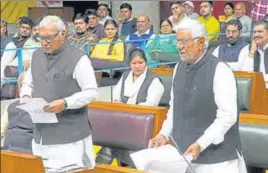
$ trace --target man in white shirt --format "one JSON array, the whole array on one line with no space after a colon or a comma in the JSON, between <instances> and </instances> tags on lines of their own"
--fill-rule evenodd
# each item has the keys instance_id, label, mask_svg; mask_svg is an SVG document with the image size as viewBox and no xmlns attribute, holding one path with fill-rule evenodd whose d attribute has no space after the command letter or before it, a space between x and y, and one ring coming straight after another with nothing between
<instances>
[{"instance_id":1,"label":"man in white shirt","mask_svg":"<svg viewBox=\"0 0 268 173\"><path fill-rule=\"evenodd\" d=\"M1 48L0 56L1 64L1 79L2 81L5 77L4 72L5 67L16 57L17 50L3 51L1 50L8 49L16 49L16 45L6 36L7 28L7 23L3 20L1 20L0 27L1 45L0 44Z\"/></svg>"},{"instance_id":2,"label":"man in white shirt","mask_svg":"<svg viewBox=\"0 0 268 173\"><path fill-rule=\"evenodd\" d=\"M111 19L113 18L110 16L108 15L110 15L109 8L107 4L102 4L102 3L98 5L97 9L97 13L99 17L99 23L103 25L105 24L106 20Z\"/></svg>"},{"instance_id":3,"label":"man in white shirt","mask_svg":"<svg viewBox=\"0 0 268 173\"><path fill-rule=\"evenodd\" d=\"M84 52L70 45L65 41L67 32L66 27L61 19L57 16L47 16L40 22L39 29L39 34L41 42L41 48L36 50L33 54L30 69L26 72L20 95L23 98L43 98L49 103L42 109L47 112L56 113L59 122L55 124L45 124L39 123L34 125L34 134L32 144L33 154L41 156L44 161L44 166L54 169L58 169L65 166L75 165L77 167L86 167L93 168L95 165L91 132L88 117L87 105L97 98L99 92L97 86L93 69L89 58Z\"/></svg>"},{"instance_id":4,"label":"man in white shirt","mask_svg":"<svg viewBox=\"0 0 268 173\"><path fill-rule=\"evenodd\" d=\"M257 21L254 25L253 34L253 39L254 39L251 46L251 49L246 60L244 64L243 71L249 71L262 72L264 77L264 80L266 84L266 88L268 89L268 22L264 20L259 20L261 21Z\"/></svg>"},{"instance_id":5,"label":"man in white shirt","mask_svg":"<svg viewBox=\"0 0 268 173\"><path fill-rule=\"evenodd\" d=\"M225 30L226 34L227 42L219 46L214 50L213 55L218 58L227 63L233 71L241 71L243 67L245 60L248 55L249 51L249 44L243 41L241 37L242 31L242 25L239 20L235 19L236 20L231 20L226 24L226 28Z\"/></svg>"},{"instance_id":6,"label":"man in white shirt","mask_svg":"<svg viewBox=\"0 0 268 173\"><path fill-rule=\"evenodd\" d=\"M149 147L156 147L164 145L171 135L182 151L186 155L191 155L194 159L191 166L196 173L237 173L246 172L244 160L242 157L242 150L238 128L237 93L236 83L234 75L229 67L218 59L212 56L207 53L207 40L206 31L203 25L197 21L192 19L186 19L179 24L177 34L177 47L179 50L181 58L175 68L173 76L173 84L171 94L170 107L167 116L158 135L149 141Z\"/></svg>"}]
</instances>

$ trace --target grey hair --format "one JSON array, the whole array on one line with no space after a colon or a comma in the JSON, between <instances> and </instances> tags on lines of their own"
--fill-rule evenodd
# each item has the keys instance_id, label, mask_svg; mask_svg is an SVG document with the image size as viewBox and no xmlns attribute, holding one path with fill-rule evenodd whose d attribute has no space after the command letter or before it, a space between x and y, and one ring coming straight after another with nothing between
<instances>
[{"instance_id":1,"label":"grey hair","mask_svg":"<svg viewBox=\"0 0 268 173\"><path fill-rule=\"evenodd\" d=\"M192 19L188 17L184 17L186 18L183 18L181 22L175 27L175 31L182 30L188 30L190 31L193 38L202 37L206 38L205 39L205 43L206 49L208 46L208 42L206 29L205 29L204 25L196 20Z\"/></svg>"},{"instance_id":2,"label":"grey hair","mask_svg":"<svg viewBox=\"0 0 268 173\"><path fill-rule=\"evenodd\" d=\"M66 32L66 27L64 23L61 19L60 17L53 15L49 15L45 17L41 20L41 21L39 25L40 27L44 27L49 26L52 24L56 24L55 25L59 31L63 31L64 29Z\"/></svg>"}]
</instances>

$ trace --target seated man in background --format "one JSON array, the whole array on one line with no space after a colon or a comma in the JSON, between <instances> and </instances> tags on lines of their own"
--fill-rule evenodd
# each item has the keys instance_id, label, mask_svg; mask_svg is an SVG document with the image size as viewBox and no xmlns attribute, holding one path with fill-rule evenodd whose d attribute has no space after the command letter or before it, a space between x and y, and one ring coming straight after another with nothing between
<instances>
[{"instance_id":1,"label":"seated man in background","mask_svg":"<svg viewBox=\"0 0 268 173\"><path fill-rule=\"evenodd\" d=\"M235 9L235 18L239 20L241 22L242 26L242 36L250 36L251 30L252 20L249 16L245 15L246 13L246 7L244 3L242 2L238 2L237 4L236 2Z\"/></svg>"},{"instance_id":2,"label":"seated man in background","mask_svg":"<svg viewBox=\"0 0 268 173\"><path fill-rule=\"evenodd\" d=\"M137 19L133 17L132 8L132 6L131 5L127 3L123 3L120 7L119 24L119 32L120 36L124 37L129 35L137 31L136 26Z\"/></svg>"},{"instance_id":3,"label":"seated man in background","mask_svg":"<svg viewBox=\"0 0 268 173\"><path fill-rule=\"evenodd\" d=\"M113 94L114 97L111 99L115 102L125 103L129 104L149 106L158 106L163 95L164 91L164 87L162 83L158 77L151 72L147 67L147 62L146 55L142 49L134 49L130 54L130 64L131 70L124 73L115 88ZM129 155L131 151L105 147L103 147L98 154L96 159L96 163L100 163L111 164L113 159L113 158L117 158L121 164L125 165L129 165L135 167Z\"/></svg>"},{"instance_id":4,"label":"seated man in background","mask_svg":"<svg viewBox=\"0 0 268 173\"><path fill-rule=\"evenodd\" d=\"M171 11L172 15L167 18L172 22L173 28L173 30L176 30L176 28L182 19L188 15L185 14L185 10L181 2L177 2L175 1L171 3L170 6Z\"/></svg>"},{"instance_id":5,"label":"seated man in background","mask_svg":"<svg viewBox=\"0 0 268 173\"><path fill-rule=\"evenodd\" d=\"M25 45L24 44L29 37L30 39L32 27L33 24L31 20L27 17L22 17L19 21L19 29L18 36L12 38L12 40L16 46L17 48L21 48Z\"/></svg>"},{"instance_id":6,"label":"seated man in background","mask_svg":"<svg viewBox=\"0 0 268 173\"><path fill-rule=\"evenodd\" d=\"M112 19L112 16L111 18L110 13L108 5L103 3L100 3L99 5L98 3L97 12L99 18L99 22L100 24L105 25L103 24L107 21L106 20Z\"/></svg>"},{"instance_id":7,"label":"seated man in background","mask_svg":"<svg viewBox=\"0 0 268 173\"><path fill-rule=\"evenodd\" d=\"M194 13L195 8L194 10L194 6L193 2L189 1L187 1L182 4L184 8L185 12L187 16L193 19L195 19L200 16L195 12Z\"/></svg>"},{"instance_id":8,"label":"seated man in background","mask_svg":"<svg viewBox=\"0 0 268 173\"><path fill-rule=\"evenodd\" d=\"M239 20L230 20L227 24L225 29L226 33L227 42L219 46L214 50L213 55L218 58L227 63L232 70L235 71L241 71L243 67L246 58L247 58L249 51L249 44L243 41L241 37L242 33L242 25Z\"/></svg>"},{"instance_id":9,"label":"seated man in background","mask_svg":"<svg viewBox=\"0 0 268 173\"><path fill-rule=\"evenodd\" d=\"M258 21L254 24L253 35L254 40L247 58L246 59L244 64L243 71L247 71L262 72L264 77L264 80L266 84L266 88L268 89L268 22L264 20L259 20L261 21Z\"/></svg>"},{"instance_id":10,"label":"seated man in background","mask_svg":"<svg viewBox=\"0 0 268 173\"><path fill-rule=\"evenodd\" d=\"M79 48L80 49L84 51L85 49L84 45L83 44L91 43L96 41L96 37L94 34L90 34L88 31L88 22L89 24L88 16L84 14L80 13L79 13L75 16L74 21L75 29L75 33L71 35L68 37L69 43L74 45L74 46ZM89 46L89 50L93 48L93 46Z\"/></svg>"},{"instance_id":11,"label":"seated man in background","mask_svg":"<svg viewBox=\"0 0 268 173\"><path fill-rule=\"evenodd\" d=\"M16 49L16 45L8 38L6 34L7 32L7 23L3 20L1 20L0 27L1 45L1 50L6 49ZM1 80L5 78L4 71L5 68L7 64L13 60L16 56L17 51L15 50L11 51L1 51L0 57L1 63Z\"/></svg>"},{"instance_id":12,"label":"seated man in background","mask_svg":"<svg viewBox=\"0 0 268 173\"><path fill-rule=\"evenodd\" d=\"M219 37L220 33L220 24L214 16L212 15L213 9L214 4L213 1L204 1L200 2L200 14L201 16L196 19L204 25L207 31L209 41L217 41Z\"/></svg>"},{"instance_id":13,"label":"seated man in background","mask_svg":"<svg viewBox=\"0 0 268 173\"><path fill-rule=\"evenodd\" d=\"M32 150L33 128L33 124L28 112L27 112L16 107L20 104L19 100L16 101L8 105L3 114L1 117L1 141L3 145L2 149L12 151L25 153L30 154L32 154ZM19 91L22 84L23 78L23 76L22 75L19 79L18 86L19 84L18 89Z\"/></svg>"},{"instance_id":14,"label":"seated man in background","mask_svg":"<svg viewBox=\"0 0 268 173\"><path fill-rule=\"evenodd\" d=\"M154 39L156 35L154 33L151 29L151 25L149 17L146 15L142 14L137 17L137 32L134 33L129 35L126 39L126 41L131 41L136 40L133 42L137 47L144 48ZM148 40L146 41L142 41L143 40ZM139 41L140 39L141 41Z\"/></svg>"},{"instance_id":15,"label":"seated man in background","mask_svg":"<svg viewBox=\"0 0 268 173\"><path fill-rule=\"evenodd\" d=\"M85 13L88 17L89 22L88 25L88 31L90 34L94 34L95 35L97 40L98 40L104 37L105 36L104 31L104 27L101 23L100 25L99 22L98 16L96 10L92 9L87 9Z\"/></svg>"},{"instance_id":16,"label":"seated man in background","mask_svg":"<svg viewBox=\"0 0 268 173\"><path fill-rule=\"evenodd\" d=\"M41 42L39 36L39 22L40 22L42 18L37 18L39 19L32 20L33 25L32 28L31 33L31 37L26 40L22 48L24 49L22 53L23 63L24 70L27 70L29 68L31 61L33 53L37 48L41 47ZM16 58L8 65L14 66L18 66L18 59ZM35 48L33 49L26 49L27 48Z\"/></svg>"}]
</instances>

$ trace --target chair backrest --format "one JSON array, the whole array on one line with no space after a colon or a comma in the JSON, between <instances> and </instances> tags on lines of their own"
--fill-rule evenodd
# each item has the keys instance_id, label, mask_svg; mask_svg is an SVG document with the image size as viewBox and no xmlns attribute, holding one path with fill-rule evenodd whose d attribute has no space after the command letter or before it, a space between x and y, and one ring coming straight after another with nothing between
<instances>
[{"instance_id":1,"label":"chair backrest","mask_svg":"<svg viewBox=\"0 0 268 173\"><path fill-rule=\"evenodd\" d=\"M99 70L110 69L115 68L128 67L128 64L124 63L126 62L116 61L103 60L101 59L91 58L91 63L94 69L95 70Z\"/></svg>"},{"instance_id":2,"label":"chair backrest","mask_svg":"<svg viewBox=\"0 0 268 173\"><path fill-rule=\"evenodd\" d=\"M177 53L171 53L163 52L155 51L151 51L150 54L150 56L152 60L156 60L164 62L171 62L178 61L180 57L179 56Z\"/></svg>"},{"instance_id":3,"label":"chair backrest","mask_svg":"<svg viewBox=\"0 0 268 173\"><path fill-rule=\"evenodd\" d=\"M94 144L114 148L118 148L125 149L133 151L140 150L148 147L148 143L151 138L157 134L161 127L163 122L166 117L167 109L162 107L153 107L133 105L116 103L104 102L94 102L89 105L88 117L92 128L92 135Z\"/></svg>"},{"instance_id":4,"label":"chair backrest","mask_svg":"<svg viewBox=\"0 0 268 173\"><path fill-rule=\"evenodd\" d=\"M268 115L250 114L245 113L247 114L240 114L240 121L239 130L241 138L242 145L244 158L246 162L247 165L250 166L268 169L268 152L267 148L268 144Z\"/></svg>"},{"instance_id":5,"label":"chair backrest","mask_svg":"<svg viewBox=\"0 0 268 173\"><path fill-rule=\"evenodd\" d=\"M19 77L18 68L17 66L6 66L4 71L5 77L15 78Z\"/></svg>"},{"instance_id":6,"label":"chair backrest","mask_svg":"<svg viewBox=\"0 0 268 173\"><path fill-rule=\"evenodd\" d=\"M1 89L1 100L10 99L15 99L17 90L17 84L16 82L14 83L9 83L3 84L2 88Z\"/></svg>"},{"instance_id":7,"label":"chair backrest","mask_svg":"<svg viewBox=\"0 0 268 173\"><path fill-rule=\"evenodd\" d=\"M134 44L130 42L126 42L125 44L124 42L124 50L125 52L124 63L128 65L130 62L130 54L132 51L133 50L138 47Z\"/></svg>"},{"instance_id":8,"label":"chair backrest","mask_svg":"<svg viewBox=\"0 0 268 173\"><path fill-rule=\"evenodd\" d=\"M153 133L154 117L152 114L147 114L133 113L118 111L111 111L96 109L89 109L88 115L93 131L92 133L94 144L114 148L118 148L125 149L133 151L142 149L147 148L149 140L153 137Z\"/></svg>"},{"instance_id":9,"label":"chair backrest","mask_svg":"<svg viewBox=\"0 0 268 173\"><path fill-rule=\"evenodd\" d=\"M249 112L250 110L250 106L251 90L252 82L251 78L236 78L237 84L237 91L238 107L241 112Z\"/></svg>"},{"instance_id":10,"label":"chair backrest","mask_svg":"<svg viewBox=\"0 0 268 173\"><path fill-rule=\"evenodd\" d=\"M170 95L172 84L172 75L158 75L162 82L164 86L164 93L160 101L159 106L169 107Z\"/></svg>"},{"instance_id":11,"label":"chair backrest","mask_svg":"<svg viewBox=\"0 0 268 173\"><path fill-rule=\"evenodd\" d=\"M172 79L173 69L159 68L154 68L156 69L151 69L152 72L158 76L161 80L164 86L164 93L160 101L159 106L168 107L169 107L170 95L171 90L172 86Z\"/></svg>"}]
</instances>

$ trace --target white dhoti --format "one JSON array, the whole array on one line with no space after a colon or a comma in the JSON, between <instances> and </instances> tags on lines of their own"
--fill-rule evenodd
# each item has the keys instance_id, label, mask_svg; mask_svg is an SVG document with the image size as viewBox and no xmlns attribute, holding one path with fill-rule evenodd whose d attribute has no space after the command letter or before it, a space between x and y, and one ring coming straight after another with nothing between
<instances>
[{"instance_id":1,"label":"white dhoti","mask_svg":"<svg viewBox=\"0 0 268 173\"><path fill-rule=\"evenodd\" d=\"M41 140L41 144L37 144L33 139L32 144L32 150L34 155L37 155L42 157L44 166L46 170L58 170L64 168L62 167L79 168L86 167L91 169L95 167L95 161L93 147L92 139L91 135L82 140L72 143L65 144L49 145L42 145L42 141Z\"/></svg>"},{"instance_id":2,"label":"white dhoti","mask_svg":"<svg viewBox=\"0 0 268 173\"><path fill-rule=\"evenodd\" d=\"M213 164L191 164L191 168L192 167L194 172L197 173L247 173L246 165L243 157L237 151L238 155L238 159L227 161L219 163ZM189 170L187 170L186 173L193 173Z\"/></svg>"}]
</instances>

